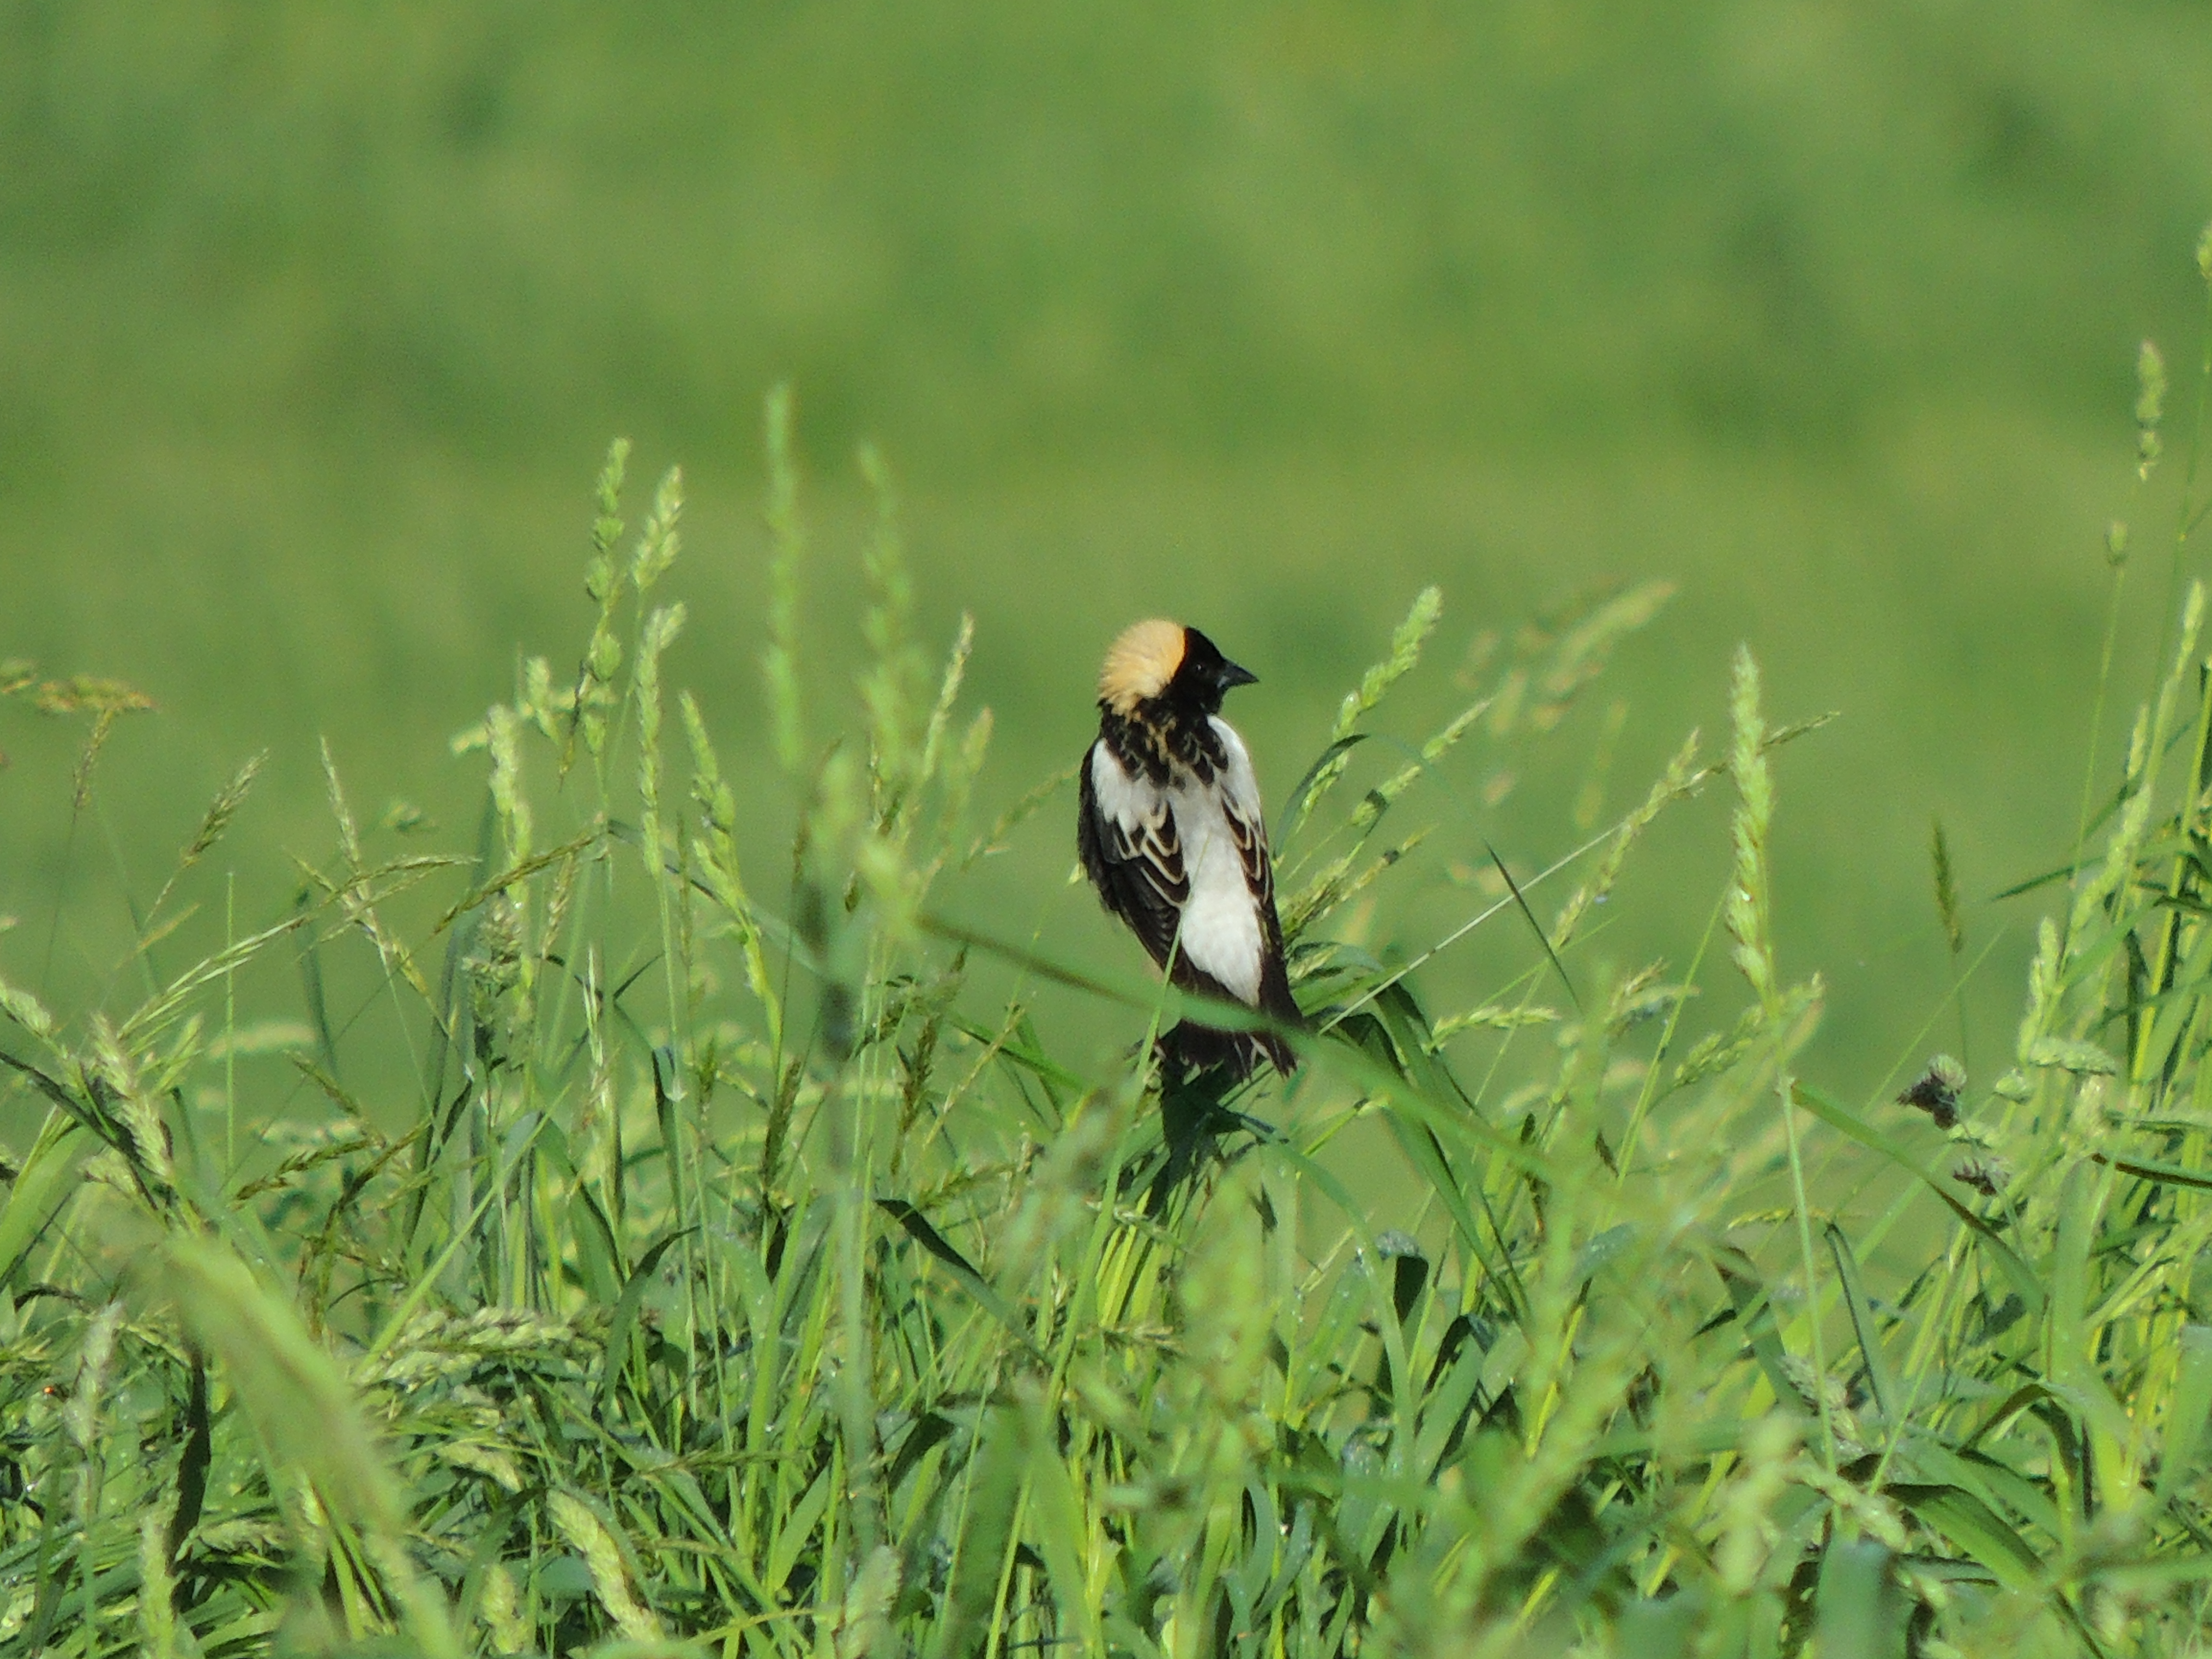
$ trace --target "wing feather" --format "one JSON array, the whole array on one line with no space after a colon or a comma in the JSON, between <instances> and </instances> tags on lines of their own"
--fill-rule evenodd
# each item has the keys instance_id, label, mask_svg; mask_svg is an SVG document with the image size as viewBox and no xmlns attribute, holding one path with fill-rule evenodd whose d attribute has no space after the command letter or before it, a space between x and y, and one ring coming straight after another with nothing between
<instances>
[{"instance_id":1,"label":"wing feather","mask_svg":"<svg viewBox=\"0 0 2212 1659\"><path fill-rule=\"evenodd\" d=\"M1132 928L1157 963L1165 965L1171 953L1189 885L1180 837L1168 796L1141 776L1132 779L1102 739L1095 744L1082 769L1078 850L1104 906Z\"/></svg>"},{"instance_id":2,"label":"wing feather","mask_svg":"<svg viewBox=\"0 0 2212 1659\"><path fill-rule=\"evenodd\" d=\"M1228 759L1221 778L1220 796L1224 815L1242 864L1249 890L1270 919L1273 915L1274 890L1273 863L1266 831L1263 805L1249 753L1233 728L1217 717L1212 721Z\"/></svg>"},{"instance_id":3,"label":"wing feather","mask_svg":"<svg viewBox=\"0 0 2212 1659\"><path fill-rule=\"evenodd\" d=\"M1259 915L1262 941L1258 1006L1264 1012L1292 1025L1304 1025L1304 1018L1291 992L1275 896L1273 866L1265 825L1263 804L1249 752L1235 729L1217 717L1212 721L1228 758L1220 788L1224 816ZM1268 1039L1269 1051L1281 1070L1290 1070L1288 1056L1279 1039Z\"/></svg>"}]
</instances>

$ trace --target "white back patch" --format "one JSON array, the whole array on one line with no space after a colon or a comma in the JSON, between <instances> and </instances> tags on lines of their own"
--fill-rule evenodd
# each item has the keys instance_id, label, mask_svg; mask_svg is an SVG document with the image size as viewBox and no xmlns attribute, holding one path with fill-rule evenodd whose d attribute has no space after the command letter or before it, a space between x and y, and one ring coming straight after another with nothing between
<instances>
[{"instance_id":1,"label":"white back patch","mask_svg":"<svg viewBox=\"0 0 2212 1659\"><path fill-rule=\"evenodd\" d=\"M1181 839L1191 893L1182 912L1180 948L1193 965L1206 973L1241 1001L1254 1006L1258 1003L1262 946L1259 915L1234 835L1213 793L1194 781L1178 778L1169 793Z\"/></svg>"},{"instance_id":2,"label":"white back patch","mask_svg":"<svg viewBox=\"0 0 2212 1659\"><path fill-rule=\"evenodd\" d=\"M1158 821L1164 805L1164 794L1140 773L1133 777L1126 771L1103 738L1095 743L1088 758L1094 795L1102 815L1134 836L1140 826Z\"/></svg>"}]
</instances>

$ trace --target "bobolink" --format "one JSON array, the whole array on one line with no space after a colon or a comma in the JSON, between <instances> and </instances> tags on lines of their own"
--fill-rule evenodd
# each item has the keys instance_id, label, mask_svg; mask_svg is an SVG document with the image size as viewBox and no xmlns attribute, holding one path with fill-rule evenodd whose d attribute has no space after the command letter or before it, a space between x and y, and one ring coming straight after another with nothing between
<instances>
[{"instance_id":1,"label":"bobolink","mask_svg":"<svg viewBox=\"0 0 2212 1659\"><path fill-rule=\"evenodd\" d=\"M1105 908L1127 924L1180 990L1254 1007L1286 1026L1304 1024L1287 981L1261 793L1249 753L1237 732L1218 715L1225 692L1257 677L1227 659L1203 633L1170 621L1138 623L1114 641L1099 678L1100 732L1081 767L1078 851ZM1295 1063L1289 1047L1276 1032L1225 1032L1185 1020L1163 1042L1168 1058L1194 1073L1224 1066L1248 1077L1263 1056L1286 1074Z\"/></svg>"}]
</instances>

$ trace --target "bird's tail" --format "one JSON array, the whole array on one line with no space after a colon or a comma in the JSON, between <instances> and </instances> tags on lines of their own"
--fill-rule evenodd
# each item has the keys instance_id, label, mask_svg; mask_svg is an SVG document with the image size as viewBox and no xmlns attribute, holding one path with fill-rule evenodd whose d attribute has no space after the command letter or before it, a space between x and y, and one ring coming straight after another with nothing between
<instances>
[{"instance_id":1,"label":"bird's tail","mask_svg":"<svg viewBox=\"0 0 2212 1659\"><path fill-rule=\"evenodd\" d=\"M1227 1031L1185 1019L1163 1036L1160 1044L1164 1061L1186 1078L1210 1072L1225 1071L1240 1081L1251 1076L1264 1063L1272 1064L1279 1073L1287 1076L1297 1063L1289 1045L1276 1033L1265 1031Z\"/></svg>"}]
</instances>

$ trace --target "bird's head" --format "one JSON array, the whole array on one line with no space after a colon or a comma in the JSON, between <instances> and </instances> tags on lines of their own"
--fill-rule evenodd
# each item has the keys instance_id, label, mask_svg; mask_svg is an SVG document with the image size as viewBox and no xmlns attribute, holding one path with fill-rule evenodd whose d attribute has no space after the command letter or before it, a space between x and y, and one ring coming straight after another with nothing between
<instances>
[{"instance_id":1,"label":"bird's head","mask_svg":"<svg viewBox=\"0 0 2212 1659\"><path fill-rule=\"evenodd\" d=\"M1236 686L1254 683L1257 676L1228 659L1202 632L1176 623L1156 618L1136 623L1119 635L1109 650L1099 678L1100 707L1125 718L1134 715L1141 705L1164 703L1170 710L1208 715L1218 712L1226 692Z\"/></svg>"}]
</instances>

